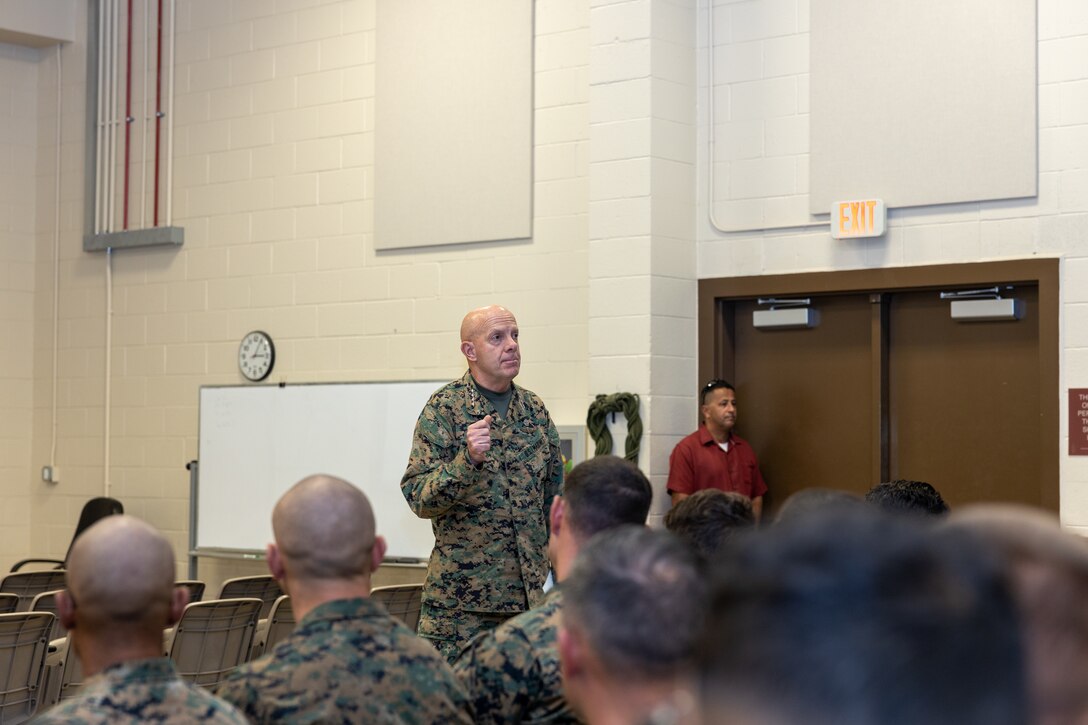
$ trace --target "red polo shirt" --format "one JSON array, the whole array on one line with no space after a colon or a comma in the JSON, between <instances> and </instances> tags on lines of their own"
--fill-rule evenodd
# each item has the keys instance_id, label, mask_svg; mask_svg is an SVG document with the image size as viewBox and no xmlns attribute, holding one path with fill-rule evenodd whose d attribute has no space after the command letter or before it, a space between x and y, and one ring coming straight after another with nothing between
<instances>
[{"instance_id":1,"label":"red polo shirt","mask_svg":"<svg viewBox=\"0 0 1088 725\"><path fill-rule=\"evenodd\" d=\"M710 434L705 425L701 424L698 430L681 440L671 453L667 488L669 492L688 494L708 488L716 488L725 491L735 491L751 498L763 496L768 489L760 473L757 459L750 445L737 435L731 433L728 452L722 449Z\"/></svg>"}]
</instances>

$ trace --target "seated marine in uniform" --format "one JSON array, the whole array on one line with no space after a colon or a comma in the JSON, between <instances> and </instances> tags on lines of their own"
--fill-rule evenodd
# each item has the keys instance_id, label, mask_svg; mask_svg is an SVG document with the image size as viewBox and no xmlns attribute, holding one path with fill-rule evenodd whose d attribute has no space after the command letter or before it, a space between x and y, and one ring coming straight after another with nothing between
<instances>
[{"instance_id":1,"label":"seated marine in uniform","mask_svg":"<svg viewBox=\"0 0 1088 725\"><path fill-rule=\"evenodd\" d=\"M571 709L562 692L557 635L562 603L563 582L583 544L599 532L625 524L644 524L651 504L652 491L648 478L632 463L611 455L596 457L578 465L568 474L562 496L554 499L550 512L550 535L548 551L558 583L547 595L543 604L511 619L474 639L454 662L454 670L466 685L473 700L477 723L547 722L553 725L581 722Z\"/></svg>"},{"instance_id":2,"label":"seated marine in uniform","mask_svg":"<svg viewBox=\"0 0 1088 725\"><path fill-rule=\"evenodd\" d=\"M468 695L438 651L389 614L383 605L369 598L372 573L380 566L385 550L384 538L375 535L375 521L369 500L359 489L338 478L318 474L302 480L280 498L272 514L275 543L267 547L268 568L289 595L298 623L293 633L264 656L237 669L220 686L219 695L233 703L253 722L393 722L409 724L473 723Z\"/></svg>"},{"instance_id":3,"label":"seated marine in uniform","mask_svg":"<svg viewBox=\"0 0 1088 725\"><path fill-rule=\"evenodd\" d=\"M241 724L247 721L235 708L200 687L181 679L172 661L163 656L163 629L177 622L188 601L188 590L175 586L175 557L171 546L161 534L147 524L131 516L117 515L100 520L77 537L68 558L67 589L57 595L58 615L70 634L70 646L74 646L87 679L76 695L39 715L35 723L136 723L140 722Z\"/></svg>"}]
</instances>

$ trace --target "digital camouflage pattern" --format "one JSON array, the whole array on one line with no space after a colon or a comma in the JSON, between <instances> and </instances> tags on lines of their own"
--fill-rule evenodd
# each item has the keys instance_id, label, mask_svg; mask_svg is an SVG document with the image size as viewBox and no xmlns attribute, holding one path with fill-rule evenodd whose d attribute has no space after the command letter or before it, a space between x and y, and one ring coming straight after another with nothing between
<instances>
[{"instance_id":1,"label":"digital camouflage pattern","mask_svg":"<svg viewBox=\"0 0 1088 725\"><path fill-rule=\"evenodd\" d=\"M497 628L474 639L464 650L454 664L454 671L466 686L476 712L476 722L480 724L520 723L581 724L563 696L557 639L562 599L559 588L550 591L542 605L509 620Z\"/></svg>"},{"instance_id":2,"label":"digital camouflage pattern","mask_svg":"<svg viewBox=\"0 0 1088 725\"><path fill-rule=\"evenodd\" d=\"M500 613L472 612L461 609L446 609L424 602L421 606L419 622L417 626L420 636L424 637L452 664L459 654L464 645L479 634L490 631L517 614L513 613Z\"/></svg>"},{"instance_id":3,"label":"digital camouflage pattern","mask_svg":"<svg viewBox=\"0 0 1088 725\"><path fill-rule=\"evenodd\" d=\"M435 538L422 599L433 607L453 611L518 613L540 603L549 567L546 553L548 534L547 514L553 497L561 491L563 471L558 434L542 401L531 392L515 385L506 418L500 418L493 405L480 392L468 372L459 380L447 384L432 395L417 421L410 460L400 488L416 515L431 519ZM491 414L491 447L480 470L467 458L466 427ZM429 637L456 636L455 632L442 633L443 624L421 618L420 634Z\"/></svg>"},{"instance_id":4,"label":"digital camouflage pattern","mask_svg":"<svg viewBox=\"0 0 1088 725\"><path fill-rule=\"evenodd\" d=\"M382 723L423 724L472 723L471 708L463 686L435 650L387 612L383 605L366 597L326 602L306 614L289 637L279 643L270 653L237 669L220 686L217 694L235 705L254 723Z\"/></svg>"},{"instance_id":5,"label":"digital camouflage pattern","mask_svg":"<svg viewBox=\"0 0 1088 725\"><path fill-rule=\"evenodd\" d=\"M119 723L202 723L245 724L248 720L232 706L200 687L180 678L172 661L165 657L116 664L87 680L74 698L63 701L36 717L34 723L74 723L78 724Z\"/></svg>"}]
</instances>

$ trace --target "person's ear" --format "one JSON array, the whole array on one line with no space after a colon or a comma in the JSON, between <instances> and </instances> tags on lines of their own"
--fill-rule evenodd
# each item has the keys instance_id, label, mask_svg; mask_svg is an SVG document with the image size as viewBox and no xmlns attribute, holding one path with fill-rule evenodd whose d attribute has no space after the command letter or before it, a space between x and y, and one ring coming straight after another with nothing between
<instances>
[{"instance_id":1,"label":"person's ear","mask_svg":"<svg viewBox=\"0 0 1088 725\"><path fill-rule=\"evenodd\" d=\"M75 603L71 596L67 590L62 590L57 593L56 599L57 613L58 618L65 629L70 630L76 628Z\"/></svg>"},{"instance_id":2,"label":"person's ear","mask_svg":"<svg viewBox=\"0 0 1088 725\"><path fill-rule=\"evenodd\" d=\"M176 624L180 619L185 608L190 600L190 590L186 587L182 586L178 586L173 589L170 607L168 626Z\"/></svg>"},{"instance_id":3,"label":"person's ear","mask_svg":"<svg viewBox=\"0 0 1088 725\"><path fill-rule=\"evenodd\" d=\"M383 561L387 550L387 543L383 536L376 536L371 552L370 571L372 573L377 570Z\"/></svg>"},{"instance_id":4,"label":"person's ear","mask_svg":"<svg viewBox=\"0 0 1088 725\"><path fill-rule=\"evenodd\" d=\"M549 515L550 521L550 528L552 536L557 536L562 527L565 514L565 504L561 496L556 495L553 499Z\"/></svg>"},{"instance_id":5,"label":"person's ear","mask_svg":"<svg viewBox=\"0 0 1088 725\"><path fill-rule=\"evenodd\" d=\"M560 658L560 667L563 680L566 681L578 679L584 673L585 667L584 646L575 632L560 623L557 633L557 641Z\"/></svg>"},{"instance_id":6,"label":"person's ear","mask_svg":"<svg viewBox=\"0 0 1088 725\"><path fill-rule=\"evenodd\" d=\"M285 574L285 569L282 556L276 544L270 542L266 547L266 564L271 575L279 582L282 588Z\"/></svg>"},{"instance_id":7,"label":"person's ear","mask_svg":"<svg viewBox=\"0 0 1088 725\"><path fill-rule=\"evenodd\" d=\"M462 353L467 360L472 361L476 361L477 357L475 349L474 343L470 341L462 341L460 348Z\"/></svg>"}]
</instances>

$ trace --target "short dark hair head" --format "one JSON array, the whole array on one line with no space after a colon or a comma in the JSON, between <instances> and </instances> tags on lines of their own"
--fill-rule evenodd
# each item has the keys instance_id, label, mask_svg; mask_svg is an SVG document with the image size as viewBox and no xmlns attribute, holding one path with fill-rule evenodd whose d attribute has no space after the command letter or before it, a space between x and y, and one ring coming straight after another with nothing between
<instances>
[{"instance_id":1,"label":"short dark hair head","mask_svg":"<svg viewBox=\"0 0 1088 725\"><path fill-rule=\"evenodd\" d=\"M876 484L865 494L865 500L874 503L889 512L908 513L927 515L942 515L948 513L949 507L935 488L927 482L900 479Z\"/></svg>"},{"instance_id":2,"label":"short dark hair head","mask_svg":"<svg viewBox=\"0 0 1088 725\"><path fill-rule=\"evenodd\" d=\"M729 550L714 578L710 617L701 643L701 696L707 712L755 713L759 722L814 725L1024 725L1027 717L1021 642L1014 602L994 553L969 534L926 526L912 517L892 516L869 506L819 510L791 525L773 527L745 537Z\"/></svg>"},{"instance_id":3,"label":"short dark hair head","mask_svg":"<svg viewBox=\"0 0 1088 725\"><path fill-rule=\"evenodd\" d=\"M584 540L602 531L624 524L644 524L652 502L652 487L646 476L635 464L613 455L601 455L583 462L574 467L564 480L563 499L566 504L566 520L580 539Z\"/></svg>"},{"instance_id":4,"label":"short dark hair head","mask_svg":"<svg viewBox=\"0 0 1088 725\"><path fill-rule=\"evenodd\" d=\"M1014 504L990 502L959 509L941 525L970 532L989 544L1001 557L1009 574L1023 623L1029 687L1032 695L1033 722L1055 724L1088 722L1088 620L1088 610L1084 605L1088 598L1088 544L1082 536L1064 531L1053 513Z\"/></svg>"},{"instance_id":5,"label":"short dark hair head","mask_svg":"<svg viewBox=\"0 0 1088 725\"><path fill-rule=\"evenodd\" d=\"M616 677L641 682L662 681L688 669L705 618L707 583L695 553L668 532L650 529L644 526L622 526L594 537L581 550L569 575L562 583L563 599L562 617L565 627L578 631L604 666Z\"/></svg>"},{"instance_id":6,"label":"short dark hair head","mask_svg":"<svg viewBox=\"0 0 1088 725\"><path fill-rule=\"evenodd\" d=\"M829 508L859 506L863 505L863 500L857 495L843 490L817 487L811 487L799 490L789 495L779 508L775 518L775 524L787 524L807 517L814 512Z\"/></svg>"},{"instance_id":7,"label":"short dark hair head","mask_svg":"<svg viewBox=\"0 0 1088 725\"><path fill-rule=\"evenodd\" d=\"M664 523L668 530L690 545L706 561L713 560L718 552L733 539L737 532L750 528L755 520L750 499L742 494L714 489L705 489L696 492L673 505L665 516Z\"/></svg>"},{"instance_id":8,"label":"short dark hair head","mask_svg":"<svg viewBox=\"0 0 1088 725\"><path fill-rule=\"evenodd\" d=\"M723 388L736 392L734 385L723 379L712 379L705 384L701 389L700 394L700 406L705 404L707 395L713 390Z\"/></svg>"}]
</instances>

